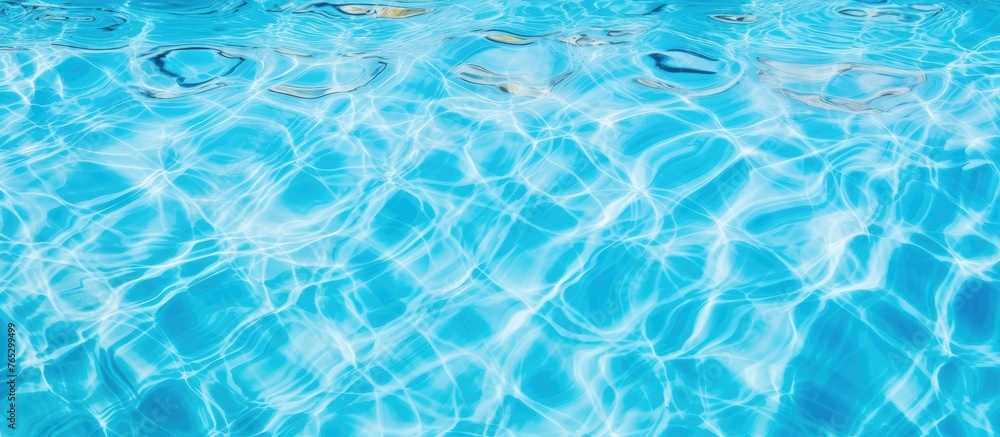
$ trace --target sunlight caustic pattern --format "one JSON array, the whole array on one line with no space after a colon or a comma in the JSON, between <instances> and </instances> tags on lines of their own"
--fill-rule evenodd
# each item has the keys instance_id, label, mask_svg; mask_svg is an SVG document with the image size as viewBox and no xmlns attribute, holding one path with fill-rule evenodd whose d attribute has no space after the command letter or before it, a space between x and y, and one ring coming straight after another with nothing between
<instances>
[{"instance_id":1,"label":"sunlight caustic pattern","mask_svg":"<svg viewBox=\"0 0 1000 437\"><path fill-rule=\"evenodd\" d=\"M288 0L170 1L0 1L0 311L18 327L18 436L418 436L995 435L1000 429L1000 173L1000 3L985 0L683 1L676 2L472 0L350 4Z\"/></svg>"}]
</instances>

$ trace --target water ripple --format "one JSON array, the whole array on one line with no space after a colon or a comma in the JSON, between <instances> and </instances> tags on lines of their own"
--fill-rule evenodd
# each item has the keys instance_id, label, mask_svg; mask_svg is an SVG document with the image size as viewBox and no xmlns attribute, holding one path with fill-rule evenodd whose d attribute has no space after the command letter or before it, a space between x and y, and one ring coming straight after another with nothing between
<instances>
[{"instance_id":1,"label":"water ripple","mask_svg":"<svg viewBox=\"0 0 1000 437\"><path fill-rule=\"evenodd\" d=\"M321 64L312 66L304 70L285 82L272 86L270 90L277 93L307 99L313 99L337 93L345 93L353 91L371 83L385 70L387 63L378 58L370 57L356 59L345 58L332 64Z\"/></svg>"},{"instance_id":2,"label":"water ripple","mask_svg":"<svg viewBox=\"0 0 1000 437\"><path fill-rule=\"evenodd\" d=\"M883 112L895 109L906 103L915 103L915 100L902 98L928 80L924 73L902 71L884 67L856 64L809 65L786 63L760 58L762 68L758 76L761 81L776 85L782 95L814 107L855 112Z\"/></svg>"},{"instance_id":3,"label":"water ripple","mask_svg":"<svg viewBox=\"0 0 1000 437\"><path fill-rule=\"evenodd\" d=\"M218 49L203 47L179 47L156 52L146 57L143 70L149 73L146 79L153 84L143 90L144 94L150 97L168 99L196 94L226 86L223 78L231 74L245 62L247 58ZM155 85L163 85L158 89Z\"/></svg>"},{"instance_id":4,"label":"water ripple","mask_svg":"<svg viewBox=\"0 0 1000 437\"><path fill-rule=\"evenodd\" d=\"M328 10L332 9L349 16L360 16L369 15L379 18L387 18L394 19L407 18L430 13L433 9L406 8L389 6L370 5L334 4L322 2L323 3L316 3L301 7L294 12L299 13L320 13L326 16L333 17L336 16Z\"/></svg>"}]
</instances>

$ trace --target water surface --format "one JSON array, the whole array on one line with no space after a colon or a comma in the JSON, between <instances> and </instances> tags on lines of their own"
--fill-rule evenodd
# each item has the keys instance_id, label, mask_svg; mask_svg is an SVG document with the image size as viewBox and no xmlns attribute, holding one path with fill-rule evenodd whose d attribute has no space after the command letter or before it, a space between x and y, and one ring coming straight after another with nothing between
<instances>
[{"instance_id":1,"label":"water surface","mask_svg":"<svg viewBox=\"0 0 1000 437\"><path fill-rule=\"evenodd\" d=\"M0 313L18 329L18 436L420 436L994 435L1000 426L1000 209L996 208L1000 138L1000 5L991 1L711 1L647 2L407 1L374 5L290 1L90 1L0 2Z\"/></svg>"}]
</instances>

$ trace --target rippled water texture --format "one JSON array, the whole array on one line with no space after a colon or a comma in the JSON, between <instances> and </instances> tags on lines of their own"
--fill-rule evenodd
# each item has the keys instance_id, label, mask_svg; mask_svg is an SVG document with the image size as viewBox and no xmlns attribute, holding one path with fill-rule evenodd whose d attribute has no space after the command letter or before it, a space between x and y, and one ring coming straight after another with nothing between
<instances>
[{"instance_id":1,"label":"rippled water texture","mask_svg":"<svg viewBox=\"0 0 1000 437\"><path fill-rule=\"evenodd\" d=\"M1000 173L1000 3L991 1L819 0L656 2L401 1L390 4L342 4L288 0L0 2L0 310L18 328L17 427L24 436L712 436L994 436L1000 428Z\"/></svg>"}]
</instances>

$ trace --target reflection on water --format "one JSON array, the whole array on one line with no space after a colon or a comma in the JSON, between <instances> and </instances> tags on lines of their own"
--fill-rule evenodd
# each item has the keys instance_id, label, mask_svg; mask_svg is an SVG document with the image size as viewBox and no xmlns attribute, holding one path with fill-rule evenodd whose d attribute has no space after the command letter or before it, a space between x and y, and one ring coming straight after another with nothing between
<instances>
[{"instance_id":1,"label":"reflection on water","mask_svg":"<svg viewBox=\"0 0 1000 437\"><path fill-rule=\"evenodd\" d=\"M1000 237L998 195L1000 8L986 1L636 2L415 1L367 4L259 0L177 1L78 0L54 3L0 2L0 312L19 327L18 421L23 436L369 435L994 435L1000 426Z\"/></svg>"}]
</instances>

